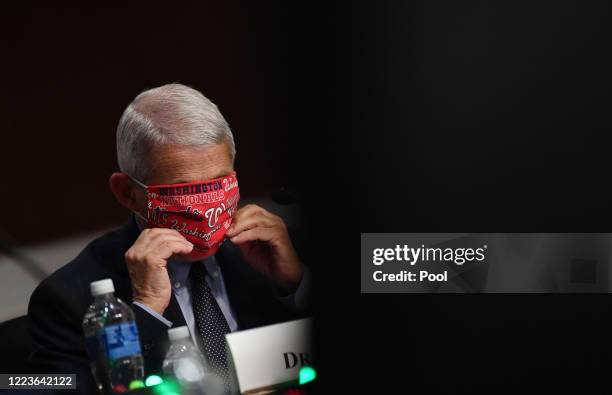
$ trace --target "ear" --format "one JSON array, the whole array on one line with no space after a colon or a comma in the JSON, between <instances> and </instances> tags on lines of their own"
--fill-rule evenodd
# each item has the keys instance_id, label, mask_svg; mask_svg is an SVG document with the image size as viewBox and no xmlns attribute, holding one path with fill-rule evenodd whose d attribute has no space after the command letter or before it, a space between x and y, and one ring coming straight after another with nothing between
<instances>
[{"instance_id":1,"label":"ear","mask_svg":"<svg viewBox=\"0 0 612 395\"><path fill-rule=\"evenodd\" d=\"M127 174L119 172L114 172L109 179L109 185L118 202L123 206L132 211L138 211L138 202L136 198L136 188L139 188L131 180Z\"/></svg>"}]
</instances>

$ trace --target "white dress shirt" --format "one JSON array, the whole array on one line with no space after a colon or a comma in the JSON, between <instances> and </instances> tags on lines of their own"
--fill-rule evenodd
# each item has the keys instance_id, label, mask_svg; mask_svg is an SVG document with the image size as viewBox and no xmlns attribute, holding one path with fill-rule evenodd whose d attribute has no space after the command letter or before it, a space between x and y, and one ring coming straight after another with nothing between
<instances>
[{"instance_id":1,"label":"white dress shirt","mask_svg":"<svg viewBox=\"0 0 612 395\"><path fill-rule=\"evenodd\" d=\"M207 270L206 280L215 299L228 324L230 331L235 331L239 329L234 313L230 304L221 270L215 257L211 256L202 261L191 262L173 261L168 262L168 271L173 293L178 303L193 340L197 345L196 338L197 328L193 312L190 281L188 281L189 272L192 264L204 264ZM286 296L277 296L278 299L290 308L296 311L302 311L306 306L309 290L310 276L308 268L302 264L303 276L295 292ZM134 303L161 321L170 328L174 324L149 307L136 301Z\"/></svg>"}]
</instances>

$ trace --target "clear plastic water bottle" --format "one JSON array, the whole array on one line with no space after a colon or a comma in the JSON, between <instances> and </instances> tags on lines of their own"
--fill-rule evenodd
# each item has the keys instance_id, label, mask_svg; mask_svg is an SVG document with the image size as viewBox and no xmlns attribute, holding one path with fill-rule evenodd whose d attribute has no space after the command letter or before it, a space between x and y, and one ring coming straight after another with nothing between
<instances>
[{"instance_id":1,"label":"clear plastic water bottle","mask_svg":"<svg viewBox=\"0 0 612 395\"><path fill-rule=\"evenodd\" d=\"M187 326L183 326L174 328L168 330L168 336L171 343L163 363L163 370L166 375L176 378L181 388L183 394L205 394L209 395L221 394L225 392L223 381L210 368L206 360L196 347L192 340Z\"/></svg>"},{"instance_id":2,"label":"clear plastic water bottle","mask_svg":"<svg viewBox=\"0 0 612 395\"><path fill-rule=\"evenodd\" d=\"M114 295L114 286L111 278L90 283L90 289L94 300L86 312L83 322L85 342L91 365L91 369L99 389L104 394L114 394L126 392L132 388L141 386L144 375L144 363L134 314L130 307Z\"/></svg>"}]
</instances>

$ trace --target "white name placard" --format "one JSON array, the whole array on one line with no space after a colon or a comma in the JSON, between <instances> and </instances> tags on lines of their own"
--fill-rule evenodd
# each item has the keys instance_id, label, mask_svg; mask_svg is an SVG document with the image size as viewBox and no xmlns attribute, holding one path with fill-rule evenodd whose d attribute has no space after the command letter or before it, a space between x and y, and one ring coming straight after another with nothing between
<instances>
[{"instance_id":1,"label":"white name placard","mask_svg":"<svg viewBox=\"0 0 612 395\"><path fill-rule=\"evenodd\" d=\"M291 383L298 383L300 369L304 366L313 366L313 357L311 335L311 318L308 318L226 334L226 338L232 356L241 393L251 393L270 389Z\"/></svg>"}]
</instances>

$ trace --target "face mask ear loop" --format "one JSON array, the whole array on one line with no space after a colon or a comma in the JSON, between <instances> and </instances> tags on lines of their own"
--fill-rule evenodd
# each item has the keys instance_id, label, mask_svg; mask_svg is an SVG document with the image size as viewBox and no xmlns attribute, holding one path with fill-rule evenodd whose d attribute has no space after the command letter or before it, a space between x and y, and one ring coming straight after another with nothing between
<instances>
[{"instance_id":1,"label":"face mask ear loop","mask_svg":"<svg viewBox=\"0 0 612 395\"><path fill-rule=\"evenodd\" d=\"M148 223L148 220L143 216L142 215L142 214L137 211L133 211L133 213L147 223Z\"/></svg>"},{"instance_id":2,"label":"face mask ear loop","mask_svg":"<svg viewBox=\"0 0 612 395\"><path fill-rule=\"evenodd\" d=\"M131 174L125 173L131 180L141 187L146 190L147 188L147 186L139 181L135 178L130 175Z\"/></svg>"},{"instance_id":3,"label":"face mask ear loop","mask_svg":"<svg viewBox=\"0 0 612 395\"><path fill-rule=\"evenodd\" d=\"M139 186L146 190L147 192L147 186L139 181L135 178L130 175L131 174L125 173L129 178ZM133 211L133 213L144 221L148 223L148 219L143 216L142 214L137 211Z\"/></svg>"}]
</instances>

